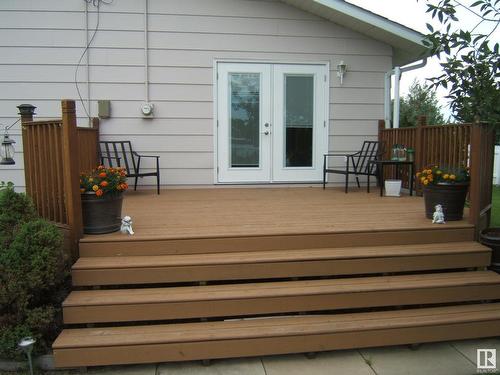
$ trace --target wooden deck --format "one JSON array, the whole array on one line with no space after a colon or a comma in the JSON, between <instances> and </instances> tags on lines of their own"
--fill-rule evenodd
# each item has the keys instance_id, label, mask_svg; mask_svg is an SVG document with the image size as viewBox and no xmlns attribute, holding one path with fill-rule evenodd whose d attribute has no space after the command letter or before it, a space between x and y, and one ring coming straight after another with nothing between
<instances>
[{"instance_id":1,"label":"wooden deck","mask_svg":"<svg viewBox=\"0 0 500 375\"><path fill-rule=\"evenodd\" d=\"M352 188L346 195L341 188L329 188L325 190L315 187L281 188L225 188L203 189L176 189L162 190L159 196L153 190L132 191L126 192L122 214L132 216L135 235L128 237L118 232L110 234L97 236L85 235L83 242L98 240L103 241L188 238L208 238L215 237L280 235L330 233L377 232L392 230L411 230L457 228L473 228L467 221L468 209L466 209L464 220L437 225L425 218L423 198L414 196L390 197L380 197L378 189L373 189L369 195L365 189Z\"/></svg>"},{"instance_id":2,"label":"wooden deck","mask_svg":"<svg viewBox=\"0 0 500 375\"><path fill-rule=\"evenodd\" d=\"M63 304L64 330L53 345L56 366L63 367L192 360L303 352L493 336L500 334L500 275L484 269L490 264L491 250L474 241L474 227L465 220L436 225L425 219L423 198L417 197L389 198L355 189L345 195L340 189L274 188L231 188L164 190L160 196L151 191L130 192L125 196L123 214L132 216L136 235L132 236L116 233L82 238L79 246L80 257L72 268L73 290Z\"/></svg>"}]
</instances>

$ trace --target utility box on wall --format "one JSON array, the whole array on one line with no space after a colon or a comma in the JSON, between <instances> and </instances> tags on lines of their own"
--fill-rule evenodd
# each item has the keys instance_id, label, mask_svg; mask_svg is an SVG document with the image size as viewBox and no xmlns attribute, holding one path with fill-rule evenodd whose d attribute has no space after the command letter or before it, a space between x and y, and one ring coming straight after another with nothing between
<instances>
[{"instance_id":1,"label":"utility box on wall","mask_svg":"<svg viewBox=\"0 0 500 375\"><path fill-rule=\"evenodd\" d=\"M109 118L110 116L110 100L98 100L98 117L102 119Z\"/></svg>"}]
</instances>

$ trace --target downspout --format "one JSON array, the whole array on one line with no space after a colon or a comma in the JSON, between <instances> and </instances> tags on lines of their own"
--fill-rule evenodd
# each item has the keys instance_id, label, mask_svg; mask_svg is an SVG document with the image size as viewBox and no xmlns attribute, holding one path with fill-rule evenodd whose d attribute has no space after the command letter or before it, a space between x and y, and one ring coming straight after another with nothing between
<instances>
[{"instance_id":1,"label":"downspout","mask_svg":"<svg viewBox=\"0 0 500 375\"><path fill-rule=\"evenodd\" d=\"M387 129L391 127L391 77L393 73L393 71L392 70L385 73L384 82L384 112L385 128Z\"/></svg>"},{"instance_id":2,"label":"downspout","mask_svg":"<svg viewBox=\"0 0 500 375\"><path fill-rule=\"evenodd\" d=\"M390 108L391 104L391 77L394 73L395 78L394 87L394 98L393 121L393 128L399 128L400 106L400 80L402 73L409 71L415 70L423 67L427 65L427 57L417 64L403 67L396 66L394 69L389 71L385 73L384 88L384 114L385 124L386 128L390 128L391 120L391 112Z\"/></svg>"},{"instance_id":3,"label":"downspout","mask_svg":"<svg viewBox=\"0 0 500 375\"><path fill-rule=\"evenodd\" d=\"M400 103L400 87L401 69L398 65L394 69L394 94L393 117L393 128L399 128Z\"/></svg>"},{"instance_id":4,"label":"downspout","mask_svg":"<svg viewBox=\"0 0 500 375\"><path fill-rule=\"evenodd\" d=\"M149 64L148 41L148 0L143 0L145 1L144 6L144 62L145 88L145 103L149 103Z\"/></svg>"}]
</instances>

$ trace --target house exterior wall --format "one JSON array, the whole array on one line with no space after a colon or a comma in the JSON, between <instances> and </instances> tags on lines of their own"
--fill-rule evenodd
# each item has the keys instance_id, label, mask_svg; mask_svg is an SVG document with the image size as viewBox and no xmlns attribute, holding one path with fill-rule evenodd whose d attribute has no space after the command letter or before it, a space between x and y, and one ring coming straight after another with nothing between
<instances>
[{"instance_id":1,"label":"house exterior wall","mask_svg":"<svg viewBox=\"0 0 500 375\"><path fill-rule=\"evenodd\" d=\"M378 119L383 118L383 94L384 72L391 68L392 47L277 1L255 0L148 0L150 102L154 103L154 119L142 119L139 106L145 101L144 76L144 0L115 0L111 5L101 4L99 28L89 52L91 115L97 116L97 99L111 100L111 118L101 120L101 138L111 140L130 139L138 152L160 155L162 185L214 185L214 60L221 59L263 60L273 62L330 62L329 150L340 152L357 150L364 139L376 139ZM85 0L1 0L0 5L0 124L9 125L17 119L17 104L26 103L36 105L38 118L60 117L60 98L78 99L73 76L85 42ZM17 186L24 187L21 131L18 123L9 131L17 143L16 166L0 166L0 180L12 180ZM83 99L87 97L85 57L79 70L78 80ZM349 66L342 87L336 74L336 66L341 59ZM96 25L96 7L89 5L89 39ZM87 123L81 103L77 103L80 126ZM155 181L146 179L143 183L153 185Z\"/></svg>"}]
</instances>

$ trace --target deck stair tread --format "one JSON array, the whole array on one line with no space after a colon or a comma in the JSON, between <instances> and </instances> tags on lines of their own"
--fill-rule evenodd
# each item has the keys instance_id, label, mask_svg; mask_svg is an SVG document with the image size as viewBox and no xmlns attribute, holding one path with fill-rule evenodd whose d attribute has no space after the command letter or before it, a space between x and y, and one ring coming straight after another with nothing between
<instances>
[{"instance_id":1,"label":"deck stair tread","mask_svg":"<svg viewBox=\"0 0 500 375\"><path fill-rule=\"evenodd\" d=\"M196 286L125 289L73 291L63 303L63 307L160 303L199 301L210 301L236 299L252 299L290 296L353 293L411 289L439 288L494 284L498 286L499 293L498 298L500 298L500 275L490 271L476 271L472 272L457 272L411 275L383 276L371 277L292 281L269 282Z\"/></svg>"},{"instance_id":2,"label":"deck stair tread","mask_svg":"<svg viewBox=\"0 0 500 375\"><path fill-rule=\"evenodd\" d=\"M165 343L199 342L266 337L279 337L315 335L337 332L379 330L407 327L419 327L445 325L451 325L457 323L492 321L500 321L500 302L490 304L480 304L374 312L292 317L274 317L258 319L192 323L170 324L118 327L65 329L52 345L55 352L62 349L79 348L104 347L140 345L151 345Z\"/></svg>"},{"instance_id":3,"label":"deck stair tread","mask_svg":"<svg viewBox=\"0 0 500 375\"><path fill-rule=\"evenodd\" d=\"M375 258L387 256L393 257L415 255L457 254L464 253L480 253L489 252L490 249L476 242L464 242L442 243L401 245L353 247L286 250L231 252L199 254L169 255L127 256L93 257L81 257L73 266L73 270L103 269L114 268L137 268L170 266L209 265L275 262L285 262L311 260L342 259L362 258L366 257Z\"/></svg>"}]
</instances>

